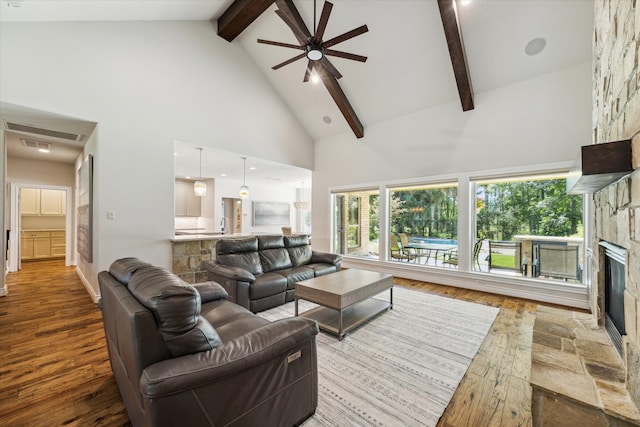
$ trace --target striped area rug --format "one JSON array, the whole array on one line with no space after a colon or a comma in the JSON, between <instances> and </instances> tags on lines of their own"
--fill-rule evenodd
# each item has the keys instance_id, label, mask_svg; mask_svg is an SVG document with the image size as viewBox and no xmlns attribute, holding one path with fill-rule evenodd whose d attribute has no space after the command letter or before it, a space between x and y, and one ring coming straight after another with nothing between
<instances>
[{"instance_id":1,"label":"striped area rug","mask_svg":"<svg viewBox=\"0 0 640 427\"><path fill-rule=\"evenodd\" d=\"M394 286L394 305L392 310L385 312L350 333L341 342L334 336L321 332L317 337L319 400L316 414L304 423L304 427L327 426L435 426L439 420L498 313L497 308L441 297ZM270 320L294 316L294 306L292 302L258 314ZM316 305L300 300L300 312L306 311ZM388 299L388 291L377 297Z\"/></svg>"}]
</instances>

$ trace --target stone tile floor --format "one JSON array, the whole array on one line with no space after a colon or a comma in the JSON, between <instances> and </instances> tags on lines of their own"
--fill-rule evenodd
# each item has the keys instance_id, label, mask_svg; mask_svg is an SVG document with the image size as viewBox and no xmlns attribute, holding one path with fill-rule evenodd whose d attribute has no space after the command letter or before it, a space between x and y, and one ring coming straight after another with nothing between
<instances>
[{"instance_id":1,"label":"stone tile floor","mask_svg":"<svg viewBox=\"0 0 640 427\"><path fill-rule=\"evenodd\" d=\"M590 314L561 310L538 305L533 337L531 374L532 398L532 414L534 426L579 426L584 427L627 426L640 425L640 412L630 398L625 386L626 369L623 362L603 329L598 327L596 322Z\"/></svg>"}]
</instances>

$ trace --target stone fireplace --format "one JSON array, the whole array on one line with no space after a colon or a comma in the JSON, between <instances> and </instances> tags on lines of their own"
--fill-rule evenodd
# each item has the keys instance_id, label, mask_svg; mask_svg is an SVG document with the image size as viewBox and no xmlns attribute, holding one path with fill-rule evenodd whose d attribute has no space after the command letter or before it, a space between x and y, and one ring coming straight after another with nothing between
<instances>
[{"instance_id":1,"label":"stone fireplace","mask_svg":"<svg viewBox=\"0 0 640 427\"><path fill-rule=\"evenodd\" d=\"M593 134L594 143L631 139L633 173L593 194L592 203L592 225L594 232L590 247L594 258L590 300L592 311L600 327L620 332L619 344L626 371L626 387L633 402L640 409L640 163L640 1L596 0L594 25ZM622 276L623 288L607 289L612 274ZM624 249L622 257L623 267L617 264L607 247ZM612 296L616 311L613 315L607 311L611 308L612 300ZM612 277L619 282L620 277Z\"/></svg>"}]
</instances>

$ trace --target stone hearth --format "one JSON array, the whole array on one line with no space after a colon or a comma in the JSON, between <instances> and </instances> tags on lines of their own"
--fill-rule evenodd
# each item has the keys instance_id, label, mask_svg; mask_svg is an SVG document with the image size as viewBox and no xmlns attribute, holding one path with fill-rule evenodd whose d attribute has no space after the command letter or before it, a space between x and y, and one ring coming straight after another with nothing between
<instances>
[{"instance_id":1,"label":"stone hearth","mask_svg":"<svg viewBox=\"0 0 640 427\"><path fill-rule=\"evenodd\" d=\"M533 426L619 427L640 425L640 412L633 402L625 386L626 369L623 362L603 329L599 327L593 316L589 314L538 306L536 320L534 324L530 383L532 387L532 412Z\"/></svg>"}]
</instances>

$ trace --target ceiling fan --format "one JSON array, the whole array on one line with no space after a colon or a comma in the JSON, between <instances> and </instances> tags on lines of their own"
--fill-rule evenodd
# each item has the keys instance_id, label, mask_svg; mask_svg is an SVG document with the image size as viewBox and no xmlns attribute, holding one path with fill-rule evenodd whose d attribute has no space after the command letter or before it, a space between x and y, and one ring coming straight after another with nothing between
<instances>
[{"instance_id":1,"label":"ceiling fan","mask_svg":"<svg viewBox=\"0 0 640 427\"><path fill-rule=\"evenodd\" d=\"M275 70L303 58L307 58L308 62L303 81L308 81L314 68L322 68L338 80L342 77L340 73L327 57L332 56L363 62L367 60L365 56L329 49L333 46L350 39L368 31L367 25L363 25L324 42L323 38L333 5L332 3L325 1L318 24L312 36L302 21L297 20L279 8L275 12L290 28L301 44L297 45L261 39L257 39L258 43L303 50L304 52L271 68ZM314 0L314 25L316 20L316 5Z\"/></svg>"}]
</instances>

